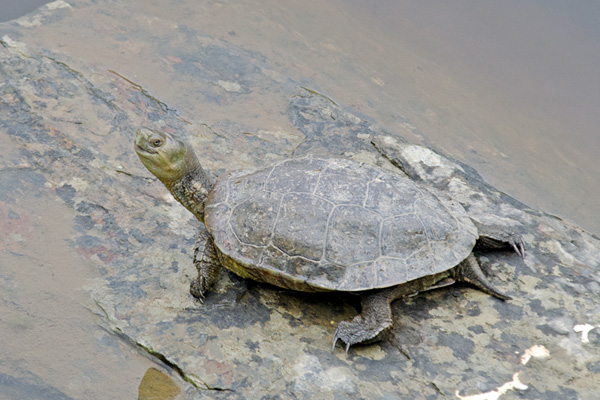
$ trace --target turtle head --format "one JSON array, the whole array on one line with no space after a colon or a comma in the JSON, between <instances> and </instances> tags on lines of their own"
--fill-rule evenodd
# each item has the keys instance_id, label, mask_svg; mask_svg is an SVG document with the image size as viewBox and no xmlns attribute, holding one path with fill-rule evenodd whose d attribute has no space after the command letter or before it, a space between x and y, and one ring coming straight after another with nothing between
<instances>
[{"instance_id":1,"label":"turtle head","mask_svg":"<svg viewBox=\"0 0 600 400\"><path fill-rule=\"evenodd\" d=\"M176 138L168 133L151 130L143 128L137 131L134 143L134 147L136 152L144 166L164 184L170 190L175 183L180 181L184 177L197 169L199 164L194 152L189 145L185 142Z\"/></svg>"}]
</instances>

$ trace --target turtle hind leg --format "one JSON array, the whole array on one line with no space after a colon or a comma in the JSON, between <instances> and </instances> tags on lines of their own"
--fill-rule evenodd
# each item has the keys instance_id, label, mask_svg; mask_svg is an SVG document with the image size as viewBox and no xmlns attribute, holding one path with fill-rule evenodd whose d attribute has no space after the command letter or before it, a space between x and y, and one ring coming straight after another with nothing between
<instances>
[{"instance_id":1,"label":"turtle hind leg","mask_svg":"<svg viewBox=\"0 0 600 400\"><path fill-rule=\"evenodd\" d=\"M198 278L193 280L190 284L190 292L194 297L203 302L207 292L208 292L218 279L221 266L218 260L212 237L205 228L199 234L195 245L193 262L197 269L198 273Z\"/></svg>"},{"instance_id":2,"label":"turtle hind leg","mask_svg":"<svg viewBox=\"0 0 600 400\"><path fill-rule=\"evenodd\" d=\"M495 249L512 248L519 256L524 257L525 255L525 244L521 235L517 233L510 231L497 230L489 228L480 228L480 236L476 244L475 248L488 250L491 249Z\"/></svg>"},{"instance_id":3,"label":"turtle hind leg","mask_svg":"<svg viewBox=\"0 0 600 400\"><path fill-rule=\"evenodd\" d=\"M362 313L356 316L350 321L344 321L340 322L333 336L333 349L339 340L345 343L346 354L351 345L361 343L367 343L377 341L380 336L386 331L392 328L392 313L390 305L394 298L393 294L391 289L384 289L364 296L361 301L362 309Z\"/></svg>"},{"instance_id":4,"label":"turtle hind leg","mask_svg":"<svg viewBox=\"0 0 600 400\"><path fill-rule=\"evenodd\" d=\"M510 297L502 293L489 282L485 276L477 260L472 253L468 257L452 270L452 277L457 281L468 282L484 292L502 300L510 300Z\"/></svg>"}]
</instances>

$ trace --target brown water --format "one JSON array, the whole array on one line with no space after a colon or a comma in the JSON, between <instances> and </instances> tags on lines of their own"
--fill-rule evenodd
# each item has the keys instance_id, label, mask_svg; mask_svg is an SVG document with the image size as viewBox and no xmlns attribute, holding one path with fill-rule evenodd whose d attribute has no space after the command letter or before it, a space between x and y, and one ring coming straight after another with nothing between
<instances>
[{"instance_id":1,"label":"brown water","mask_svg":"<svg viewBox=\"0 0 600 400\"><path fill-rule=\"evenodd\" d=\"M595 158L600 151L599 118L600 88L599 8L596 2L579 2L566 8L558 2L465 2L389 0L266 1L202 2L187 0L175 2L131 0L126 5L151 20L187 25L261 54L286 77L312 79L316 89L341 103L358 109L409 140L429 144L475 167L490 183L527 204L561 216L593 232L600 233L600 172ZM66 244L72 228L73 212L58 202L49 204L32 199L22 202L4 222L11 225L11 235L1 237L5 250L0 253L3 274L10 276L19 307L6 300L0 304L2 349L0 376L5 387L15 391L0 393L0 398L41 398L49 386L75 398L134 398L145 370L155 365L130 346L101 329L94 305L82 288L95 274ZM156 71L136 62L137 49L124 42L121 54L110 54L101 42L92 47L80 40L78 32L54 32L48 40L82 63L116 69L167 102L178 95L156 78ZM221 107L204 118L210 123L236 111ZM2 136L1 156L10 157L10 141ZM284 114L280 119L259 121L269 126L286 123ZM16 224L15 214L30 216Z\"/></svg>"}]
</instances>

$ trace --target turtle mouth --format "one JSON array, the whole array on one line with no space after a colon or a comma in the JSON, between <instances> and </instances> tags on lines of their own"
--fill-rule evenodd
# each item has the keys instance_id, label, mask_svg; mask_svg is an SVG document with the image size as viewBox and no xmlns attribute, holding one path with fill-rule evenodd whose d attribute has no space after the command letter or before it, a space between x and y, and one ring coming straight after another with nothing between
<instances>
[{"instance_id":1,"label":"turtle mouth","mask_svg":"<svg viewBox=\"0 0 600 400\"><path fill-rule=\"evenodd\" d=\"M151 132L147 132L140 129L136 132L135 140L133 140L136 152L139 153L148 155L148 154L152 155L157 154L157 152L150 143L151 137Z\"/></svg>"},{"instance_id":2,"label":"turtle mouth","mask_svg":"<svg viewBox=\"0 0 600 400\"><path fill-rule=\"evenodd\" d=\"M140 144L135 143L135 145L137 152L139 152L149 154L155 154L158 152L154 151L151 151L148 149L139 145Z\"/></svg>"}]
</instances>

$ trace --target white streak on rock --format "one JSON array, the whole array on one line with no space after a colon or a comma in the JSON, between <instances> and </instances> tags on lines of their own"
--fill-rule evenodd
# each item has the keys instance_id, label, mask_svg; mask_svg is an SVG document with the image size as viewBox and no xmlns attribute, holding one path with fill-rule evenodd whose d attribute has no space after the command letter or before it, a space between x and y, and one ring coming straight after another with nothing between
<instances>
[{"instance_id":1,"label":"white streak on rock","mask_svg":"<svg viewBox=\"0 0 600 400\"><path fill-rule=\"evenodd\" d=\"M586 323L587 324L580 324L573 326L573 330L578 333L581 333L581 342L584 343L589 343L589 339L588 335L590 331L594 329L595 327L591 325Z\"/></svg>"},{"instance_id":2,"label":"white streak on rock","mask_svg":"<svg viewBox=\"0 0 600 400\"><path fill-rule=\"evenodd\" d=\"M540 345L535 345L525 351L521 358L521 365L525 365L529 362L532 357L535 358L546 358L550 356L549 352L544 346Z\"/></svg>"},{"instance_id":3,"label":"white streak on rock","mask_svg":"<svg viewBox=\"0 0 600 400\"><path fill-rule=\"evenodd\" d=\"M528 389L528 386L519 381L519 374L518 372L513 375L513 380L504 384L497 389L489 392L473 395L465 396L461 396L458 390L454 393L458 398L462 400L498 400L500 396L504 394L510 390L524 390Z\"/></svg>"}]
</instances>

